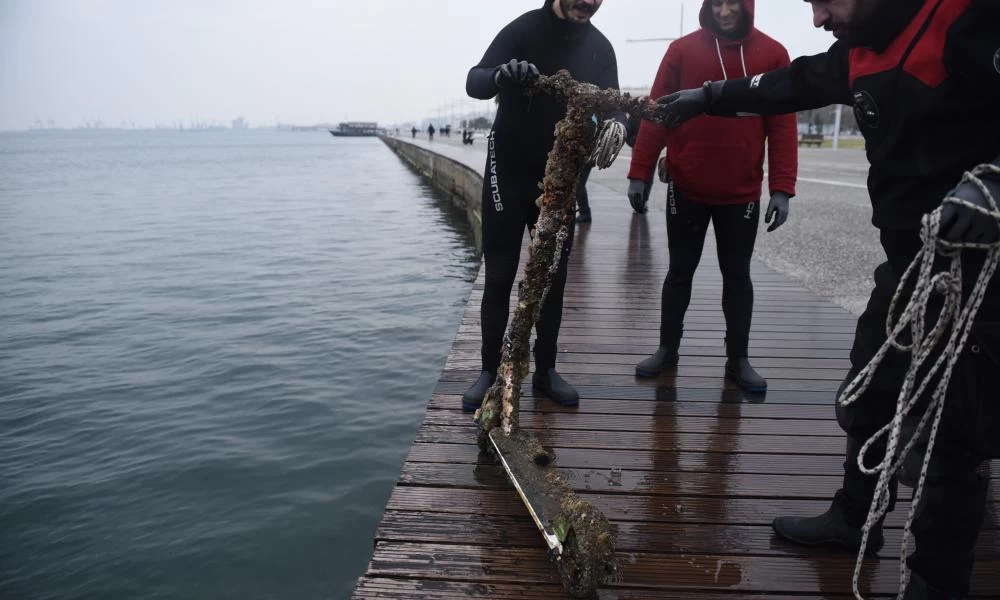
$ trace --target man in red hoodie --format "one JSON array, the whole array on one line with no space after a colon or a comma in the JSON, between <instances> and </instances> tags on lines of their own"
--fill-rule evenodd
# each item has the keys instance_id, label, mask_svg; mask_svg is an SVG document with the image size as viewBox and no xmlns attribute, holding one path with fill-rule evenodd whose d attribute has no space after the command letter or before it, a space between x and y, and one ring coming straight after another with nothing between
<instances>
[{"instance_id":1,"label":"man in red hoodie","mask_svg":"<svg viewBox=\"0 0 1000 600\"><path fill-rule=\"evenodd\" d=\"M768 149L770 201L766 217L771 232L787 220L790 199L795 193L797 169L797 139L795 114L772 116L747 115L737 120L712 117L693 120L672 130L644 120L639 130L629 173L628 199L637 212L644 212L645 196L661 151L668 146L666 165L669 176L667 218L669 269L662 289L660 338L657 353L636 365L636 376L649 378L677 365L684 316L690 301L692 280L700 260L709 222L714 226L720 267L723 277L722 305L726 323L726 373L748 392L765 392L768 384L749 364L748 351L753 302L750 262L758 230L765 144ZM700 15L701 29L670 44L650 91L653 98L701 85L705 81L746 77L787 66L790 62L786 48L754 27L754 0L705 0Z\"/></svg>"}]
</instances>

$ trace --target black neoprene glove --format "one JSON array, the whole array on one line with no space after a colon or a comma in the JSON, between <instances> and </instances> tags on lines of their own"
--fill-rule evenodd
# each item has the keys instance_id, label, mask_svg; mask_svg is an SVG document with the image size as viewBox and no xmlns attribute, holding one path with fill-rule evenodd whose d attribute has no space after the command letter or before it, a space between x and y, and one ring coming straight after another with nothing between
<instances>
[{"instance_id":1,"label":"black neoprene glove","mask_svg":"<svg viewBox=\"0 0 1000 600\"><path fill-rule=\"evenodd\" d=\"M942 207L941 224L939 235L943 240L958 243L992 243L1000 240L1000 220L960 204L945 202ZM963 181L947 195L960 199L987 210L993 210L982 190L973 181ZM1000 174L986 173L979 176L996 203L1000 206Z\"/></svg>"},{"instance_id":2,"label":"black neoprene glove","mask_svg":"<svg viewBox=\"0 0 1000 600\"><path fill-rule=\"evenodd\" d=\"M775 230L786 222L789 215L790 209L789 203L790 197L786 192L776 191L772 193L766 214L765 221L770 224L766 231L771 232Z\"/></svg>"},{"instance_id":3,"label":"black neoprene glove","mask_svg":"<svg viewBox=\"0 0 1000 600\"><path fill-rule=\"evenodd\" d=\"M698 88L679 91L655 100L664 116L667 127L674 128L686 121L709 112L714 101L721 97L724 81L706 82L702 87Z\"/></svg>"},{"instance_id":4,"label":"black neoprene glove","mask_svg":"<svg viewBox=\"0 0 1000 600\"><path fill-rule=\"evenodd\" d=\"M534 83L539 78L539 71L535 65L526 61L518 61L512 58L509 62L499 66L496 70L494 76L494 81L499 88L503 89L515 87L525 87Z\"/></svg>"},{"instance_id":5,"label":"black neoprene glove","mask_svg":"<svg viewBox=\"0 0 1000 600\"><path fill-rule=\"evenodd\" d=\"M629 202L635 213L639 214L643 214L647 212L647 200L646 191L649 184L639 179L630 179L627 195Z\"/></svg>"}]
</instances>

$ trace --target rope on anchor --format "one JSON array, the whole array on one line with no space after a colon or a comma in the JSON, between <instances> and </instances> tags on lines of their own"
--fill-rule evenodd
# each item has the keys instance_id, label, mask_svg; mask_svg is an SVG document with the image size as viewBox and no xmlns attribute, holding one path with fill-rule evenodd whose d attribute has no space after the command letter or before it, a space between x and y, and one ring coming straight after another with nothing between
<instances>
[{"instance_id":1,"label":"rope on anchor","mask_svg":"<svg viewBox=\"0 0 1000 600\"><path fill-rule=\"evenodd\" d=\"M605 169L611 166L619 154L625 142L626 132L626 126L616 120L610 119L602 122L598 129L593 152L589 161L593 163L600 169Z\"/></svg>"}]
</instances>

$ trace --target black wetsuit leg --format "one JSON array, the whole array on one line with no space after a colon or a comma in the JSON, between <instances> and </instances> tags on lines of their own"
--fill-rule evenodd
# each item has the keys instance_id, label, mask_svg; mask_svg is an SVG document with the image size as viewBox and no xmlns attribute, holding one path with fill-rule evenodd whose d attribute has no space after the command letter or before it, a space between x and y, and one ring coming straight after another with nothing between
<instances>
[{"instance_id":1,"label":"black wetsuit leg","mask_svg":"<svg viewBox=\"0 0 1000 600\"><path fill-rule=\"evenodd\" d=\"M759 207L757 203L733 205L709 205L688 200L672 183L668 192L667 223L670 263L661 298L661 320L660 345L675 349L682 335L684 315L690 302L692 281L701 257L709 221L715 228L718 259L723 278L722 305L727 327L727 357L742 358L747 356L753 306L753 289L750 274L750 264L759 222Z\"/></svg>"},{"instance_id":2,"label":"black wetsuit leg","mask_svg":"<svg viewBox=\"0 0 1000 600\"><path fill-rule=\"evenodd\" d=\"M693 277L700 261L708 225L711 218L711 208L707 205L687 200L672 183L668 189L668 202L666 216L669 256L669 268L662 287L661 309L660 345L676 351L682 334L684 317L690 301Z\"/></svg>"},{"instance_id":3,"label":"black wetsuit leg","mask_svg":"<svg viewBox=\"0 0 1000 600\"><path fill-rule=\"evenodd\" d=\"M719 265L723 280L722 307L726 323L726 346L728 358L747 358L754 299L753 287L750 275L750 265L758 229L760 212L758 202L746 204L712 206L712 221L715 232Z\"/></svg>"},{"instance_id":4,"label":"black wetsuit leg","mask_svg":"<svg viewBox=\"0 0 1000 600\"><path fill-rule=\"evenodd\" d=\"M482 353L482 369L495 373L500 362L503 342L509 315L509 298L517 272L525 227L533 227L539 217L539 210L535 203L541 192L538 186L544 175L544 167L528 168L509 164L488 157L482 198L483 240L486 275L481 311ZM568 259L572 245L574 228L570 227L555 278L543 304L536 328L535 359L536 371L541 372L555 366ZM492 180L494 167L496 179Z\"/></svg>"},{"instance_id":5,"label":"black wetsuit leg","mask_svg":"<svg viewBox=\"0 0 1000 600\"><path fill-rule=\"evenodd\" d=\"M874 357L886 339L886 322L892 298L907 266L919 250L921 242L917 234L895 235L883 231L882 244L888 259L874 269L874 286L866 308L857 322L850 358L852 366L843 383L841 389ZM847 407L836 405L838 422L855 446L859 446L893 418L896 399L909 364L909 353L889 349L863 396ZM874 493L877 478L863 474L857 467L856 453L849 453L845 462L845 473L842 486L833 499L850 526L859 527L864 524ZM885 445L883 441L875 446L866 464L873 465L884 457ZM895 502L897 483L894 477L890 483L893 507Z\"/></svg>"}]
</instances>

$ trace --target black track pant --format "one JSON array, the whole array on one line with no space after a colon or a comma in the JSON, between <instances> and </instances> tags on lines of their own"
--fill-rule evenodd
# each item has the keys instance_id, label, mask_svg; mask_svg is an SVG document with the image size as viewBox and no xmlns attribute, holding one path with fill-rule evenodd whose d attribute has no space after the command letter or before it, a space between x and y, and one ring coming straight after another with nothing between
<instances>
[{"instance_id":1,"label":"black track pant","mask_svg":"<svg viewBox=\"0 0 1000 600\"><path fill-rule=\"evenodd\" d=\"M759 207L757 202L737 205L710 205L688 200L672 183L668 190L667 221L669 256L669 269L662 288L660 345L676 349L682 334L684 316L690 302L693 278L701 258L708 226L711 221L715 229L718 259L723 278L722 306L726 322L726 338L727 356L734 358L747 357L753 306L753 288L750 276L750 264L759 224Z\"/></svg>"},{"instance_id":2,"label":"black track pant","mask_svg":"<svg viewBox=\"0 0 1000 600\"><path fill-rule=\"evenodd\" d=\"M982 307L967 348L963 350L952 377L944 418L933 451L922 500L913 527L917 550L908 558L908 566L937 589L967 594L977 538L983 521L987 494L987 481L977 470L987 456L981 447L974 447L972 439L996 440L1000 433L995 404L1000 382L995 344L997 331L995 294L990 294ZM837 407L838 422L848 435L844 482L834 499L852 525L860 527L864 523L874 492L876 478L865 475L857 467L857 455L860 445L893 418L898 394L910 362L910 355L891 349L881 364L869 388L861 398L846 408ZM907 266L920 249L921 243L916 233L883 232L880 239L888 257L874 272L875 286L866 309L858 321L851 356L852 369L845 383L866 366L886 339L886 319L892 297ZM883 457L885 448L883 443L865 464L872 467ZM965 259L968 268L965 277L968 288L978 265ZM939 304L928 311L936 316ZM897 315L906 303L902 301L897 308ZM891 485L894 500L896 484L894 480ZM982 410L993 406L992 414Z\"/></svg>"},{"instance_id":3,"label":"black track pant","mask_svg":"<svg viewBox=\"0 0 1000 600\"><path fill-rule=\"evenodd\" d=\"M539 209L535 203L541 192L539 185L544 175L544 166L528 168L502 160L501 149L494 148L492 136L488 142L488 153L482 198L483 244L485 263L485 286L481 309L482 355L482 369L495 373L500 363L503 339L508 321L510 295L517 272L523 235L526 227L532 228L538 219ZM555 367L568 260L575 232L571 226L554 280L544 302L536 328L537 335L534 350L536 370L540 372Z\"/></svg>"}]
</instances>

